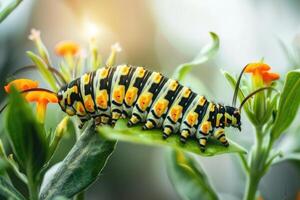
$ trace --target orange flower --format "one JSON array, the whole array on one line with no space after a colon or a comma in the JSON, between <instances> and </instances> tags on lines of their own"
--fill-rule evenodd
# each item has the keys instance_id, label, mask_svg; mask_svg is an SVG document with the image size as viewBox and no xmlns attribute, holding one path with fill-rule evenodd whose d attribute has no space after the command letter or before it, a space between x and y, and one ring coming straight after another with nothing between
<instances>
[{"instance_id":1,"label":"orange flower","mask_svg":"<svg viewBox=\"0 0 300 200\"><path fill-rule=\"evenodd\" d=\"M263 86L264 85L268 85L273 81L279 79L279 74L270 72L268 71L272 68L270 66L264 63L259 62L257 63L252 63L248 64L245 70L245 73L251 73L252 75L252 77L254 88L258 88Z\"/></svg>"},{"instance_id":2,"label":"orange flower","mask_svg":"<svg viewBox=\"0 0 300 200\"><path fill-rule=\"evenodd\" d=\"M80 48L78 44L72 41L63 41L59 43L58 43L55 48L55 51L57 55L62 56L66 56L70 55L72 56L76 55L79 51Z\"/></svg>"},{"instance_id":3,"label":"orange flower","mask_svg":"<svg viewBox=\"0 0 300 200\"><path fill-rule=\"evenodd\" d=\"M245 73L261 73L263 71L267 71L271 69L272 68L268 65L263 63L249 63L246 68L245 71Z\"/></svg>"},{"instance_id":4,"label":"orange flower","mask_svg":"<svg viewBox=\"0 0 300 200\"><path fill-rule=\"evenodd\" d=\"M37 116L39 121L43 123L44 121L47 105L49 103L58 103L58 99L56 94L55 93L51 93L44 91L31 91L26 94L25 99L29 102L37 102Z\"/></svg>"},{"instance_id":5,"label":"orange flower","mask_svg":"<svg viewBox=\"0 0 300 200\"><path fill-rule=\"evenodd\" d=\"M5 86L4 87L5 91L8 93L9 93L12 85L19 91L22 91L34 88L37 88L38 87L38 83L39 82L28 79L17 79L13 81L12 81Z\"/></svg>"},{"instance_id":6,"label":"orange flower","mask_svg":"<svg viewBox=\"0 0 300 200\"><path fill-rule=\"evenodd\" d=\"M270 85L273 81L277 80L281 77L280 76L278 73L274 73L265 71L265 72L262 73L263 80L266 85Z\"/></svg>"}]
</instances>

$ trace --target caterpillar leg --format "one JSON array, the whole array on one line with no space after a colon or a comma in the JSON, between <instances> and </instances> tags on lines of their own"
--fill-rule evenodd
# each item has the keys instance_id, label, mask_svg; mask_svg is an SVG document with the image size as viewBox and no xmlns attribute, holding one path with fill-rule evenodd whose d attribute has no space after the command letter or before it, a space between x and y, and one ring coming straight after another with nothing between
<instances>
[{"instance_id":1,"label":"caterpillar leg","mask_svg":"<svg viewBox=\"0 0 300 200\"><path fill-rule=\"evenodd\" d=\"M166 139L172 134L173 130L172 126L164 126L163 131L163 139Z\"/></svg>"},{"instance_id":2,"label":"caterpillar leg","mask_svg":"<svg viewBox=\"0 0 300 200\"><path fill-rule=\"evenodd\" d=\"M203 153L205 150L207 141L208 137L209 136L203 136L199 138L200 151L201 150Z\"/></svg>"},{"instance_id":3,"label":"caterpillar leg","mask_svg":"<svg viewBox=\"0 0 300 200\"><path fill-rule=\"evenodd\" d=\"M148 130L153 129L157 127L157 125L155 121L156 120L150 119L148 119L142 128L144 130Z\"/></svg>"},{"instance_id":4,"label":"caterpillar leg","mask_svg":"<svg viewBox=\"0 0 300 200\"><path fill-rule=\"evenodd\" d=\"M114 125L115 125L116 121L120 118L121 118L121 111L119 110L114 110L112 113L111 124Z\"/></svg>"},{"instance_id":5,"label":"caterpillar leg","mask_svg":"<svg viewBox=\"0 0 300 200\"><path fill-rule=\"evenodd\" d=\"M141 121L141 117L138 115L134 113L129 120L127 124L127 126L131 127L131 126L135 125Z\"/></svg>"},{"instance_id":6,"label":"caterpillar leg","mask_svg":"<svg viewBox=\"0 0 300 200\"><path fill-rule=\"evenodd\" d=\"M199 139L200 150L203 152L205 151L207 140L209 136L209 133L212 129L211 122L207 121L204 121L204 122L200 124L199 129L198 128L196 138Z\"/></svg>"},{"instance_id":7,"label":"caterpillar leg","mask_svg":"<svg viewBox=\"0 0 300 200\"><path fill-rule=\"evenodd\" d=\"M180 141L183 143L185 143L187 139L190 135L190 131L187 129L185 129L181 131Z\"/></svg>"},{"instance_id":8,"label":"caterpillar leg","mask_svg":"<svg viewBox=\"0 0 300 200\"><path fill-rule=\"evenodd\" d=\"M224 146L228 147L229 145L229 144L225 136L225 133L223 128L220 128L216 129L214 133L214 137L221 142Z\"/></svg>"},{"instance_id":9,"label":"caterpillar leg","mask_svg":"<svg viewBox=\"0 0 300 200\"><path fill-rule=\"evenodd\" d=\"M101 121L101 117L100 116L96 116L94 119L94 122L96 126L98 126L102 124Z\"/></svg>"},{"instance_id":10,"label":"caterpillar leg","mask_svg":"<svg viewBox=\"0 0 300 200\"><path fill-rule=\"evenodd\" d=\"M78 128L81 129L83 128L86 123L89 119L87 118L79 118L79 123Z\"/></svg>"}]
</instances>

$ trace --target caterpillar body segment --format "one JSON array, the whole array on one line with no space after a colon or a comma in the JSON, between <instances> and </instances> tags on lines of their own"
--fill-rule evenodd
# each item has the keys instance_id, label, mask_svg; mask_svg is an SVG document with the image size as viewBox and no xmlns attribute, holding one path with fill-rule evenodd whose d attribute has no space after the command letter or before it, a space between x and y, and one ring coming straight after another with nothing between
<instances>
[{"instance_id":1,"label":"caterpillar body segment","mask_svg":"<svg viewBox=\"0 0 300 200\"><path fill-rule=\"evenodd\" d=\"M143 129L150 129L159 128L163 130L163 137L166 138L172 134L179 133L181 142L185 142L189 138L196 138L199 142L201 150L205 150L205 148L208 137L213 137L220 141L223 145L229 146L225 136L224 128L230 126L237 128L241 126L239 109L229 106L225 106L208 101L205 97L197 94L187 87L180 85L177 80L170 79L157 72L153 72L141 67L137 67L126 65L121 65L114 67L103 67L94 72L88 73L62 87L57 94L61 109L69 115L77 115L83 124L92 117L97 125L105 124L109 124L113 125L119 118L129 118L128 127L140 123L144 123Z\"/></svg>"}]
</instances>

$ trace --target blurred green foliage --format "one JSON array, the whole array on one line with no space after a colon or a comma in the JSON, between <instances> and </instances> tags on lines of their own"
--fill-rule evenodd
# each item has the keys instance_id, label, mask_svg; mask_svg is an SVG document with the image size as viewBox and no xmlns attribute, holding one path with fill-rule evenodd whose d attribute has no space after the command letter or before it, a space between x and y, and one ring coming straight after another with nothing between
<instances>
[{"instance_id":1,"label":"blurred green foliage","mask_svg":"<svg viewBox=\"0 0 300 200\"><path fill-rule=\"evenodd\" d=\"M6 0L5 3L6 4L1 5L0 3L0 24L16 7L23 1L21 0Z\"/></svg>"},{"instance_id":2,"label":"blurred green foliage","mask_svg":"<svg viewBox=\"0 0 300 200\"><path fill-rule=\"evenodd\" d=\"M176 189L182 199L190 200L194 199L209 200L217 200L218 197L214 189L211 185L206 174L196 161L190 156L180 151L168 151L167 158L166 163L167 161L167 171L172 184Z\"/></svg>"}]
</instances>

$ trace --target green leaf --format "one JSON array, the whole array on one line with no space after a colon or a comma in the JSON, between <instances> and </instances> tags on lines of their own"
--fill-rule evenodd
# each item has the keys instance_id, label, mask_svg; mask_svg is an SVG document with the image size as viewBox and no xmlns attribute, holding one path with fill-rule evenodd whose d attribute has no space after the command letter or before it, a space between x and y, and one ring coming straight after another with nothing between
<instances>
[{"instance_id":1,"label":"green leaf","mask_svg":"<svg viewBox=\"0 0 300 200\"><path fill-rule=\"evenodd\" d=\"M23 0L10 0L8 1L4 1L5 2L7 3L3 5L0 4L0 23L17 7L21 2ZM3 2L2 0L0 3L2 3L3 3Z\"/></svg>"},{"instance_id":2,"label":"green leaf","mask_svg":"<svg viewBox=\"0 0 300 200\"><path fill-rule=\"evenodd\" d=\"M198 55L190 62L183 64L182 64L176 68L176 70L173 76L173 78L181 82L192 69L193 67L204 63L211 59L214 55L215 56L219 48L219 38L217 34L212 32L210 32L210 35L212 39L212 42L203 47Z\"/></svg>"},{"instance_id":3,"label":"green leaf","mask_svg":"<svg viewBox=\"0 0 300 200\"><path fill-rule=\"evenodd\" d=\"M213 188L209 182L207 177L205 173L192 157L188 156L188 155L178 151L170 151L167 155L167 169L168 176L173 186L176 190L182 199L189 200L194 200L198 199L205 200L217 200L218 198L216 193Z\"/></svg>"},{"instance_id":4,"label":"green leaf","mask_svg":"<svg viewBox=\"0 0 300 200\"><path fill-rule=\"evenodd\" d=\"M274 159L273 163L272 161L272 166L275 165L280 164L284 162L290 161L294 161L297 165L296 165L299 170L300 168L300 153L292 153L284 155L278 159Z\"/></svg>"},{"instance_id":5,"label":"green leaf","mask_svg":"<svg viewBox=\"0 0 300 200\"><path fill-rule=\"evenodd\" d=\"M295 71L291 71L287 74L282 93L280 97L279 103L278 110L274 124L271 130L272 137L273 139L277 139L290 125L294 119L297 113L299 107L300 101L300 70L293 70Z\"/></svg>"},{"instance_id":6,"label":"green leaf","mask_svg":"<svg viewBox=\"0 0 300 200\"><path fill-rule=\"evenodd\" d=\"M100 135L108 139L113 140L118 140L135 143L141 144L152 145L161 145L171 147L177 149L195 153L202 156L210 156L227 153L246 153L245 149L232 141L229 141L230 145L229 147L225 147L217 141L213 139L209 139L208 142L207 147L205 152L201 152L197 141L192 139L188 140L186 144L181 144L179 136L175 134L171 135L168 139L164 140L162 137L162 130L142 130L141 126L136 126L132 128L128 128L126 124L127 124L127 120L119 119L114 128L107 126L98 127L98 131Z\"/></svg>"},{"instance_id":7,"label":"green leaf","mask_svg":"<svg viewBox=\"0 0 300 200\"><path fill-rule=\"evenodd\" d=\"M5 197L5 199L24 200L26 199L10 184L7 180L0 176L0 199L1 197Z\"/></svg>"},{"instance_id":8,"label":"green leaf","mask_svg":"<svg viewBox=\"0 0 300 200\"><path fill-rule=\"evenodd\" d=\"M58 89L56 83L56 81L52 74L48 69L47 65L42 58L37 55L34 53L30 51L27 51L27 54L28 56L37 67L42 75L54 90L57 91Z\"/></svg>"},{"instance_id":9,"label":"green leaf","mask_svg":"<svg viewBox=\"0 0 300 200\"><path fill-rule=\"evenodd\" d=\"M107 141L102 139L96 134L95 135L94 127L89 126L83 133L82 135L67 155L51 178L45 185L41 190L40 199L51 199L57 196L64 196L68 198L72 197L85 189L91 184L98 178L108 159L114 150L116 142Z\"/></svg>"},{"instance_id":10,"label":"green leaf","mask_svg":"<svg viewBox=\"0 0 300 200\"><path fill-rule=\"evenodd\" d=\"M7 111L6 119L5 119L8 138L14 153L23 168L23 169L30 170L32 174L37 174L44 164L47 158L48 146L45 135L45 131L41 124L37 122L36 118L33 114L31 109L20 94L12 87L12 91L9 97L9 103Z\"/></svg>"}]
</instances>

